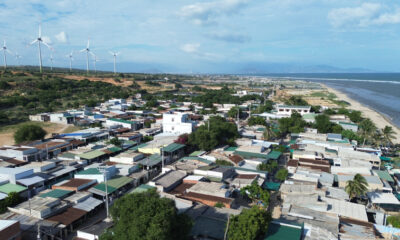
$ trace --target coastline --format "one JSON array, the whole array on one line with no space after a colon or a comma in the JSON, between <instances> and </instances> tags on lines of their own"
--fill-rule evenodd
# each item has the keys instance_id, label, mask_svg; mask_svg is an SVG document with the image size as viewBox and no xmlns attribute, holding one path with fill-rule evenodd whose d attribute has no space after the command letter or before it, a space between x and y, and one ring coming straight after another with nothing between
<instances>
[{"instance_id":1,"label":"coastline","mask_svg":"<svg viewBox=\"0 0 400 240\"><path fill-rule=\"evenodd\" d=\"M334 93L337 97L338 99L343 100L351 104L347 108L354 110L357 110L362 112L362 116L371 119L379 129L383 129L386 126L390 126L392 127L395 134L396 139L393 140L393 143L400 143L400 128L393 124L389 118L373 109L369 107L364 105L350 97L346 94L336 89L329 87L322 83L319 83L330 92Z\"/></svg>"}]
</instances>

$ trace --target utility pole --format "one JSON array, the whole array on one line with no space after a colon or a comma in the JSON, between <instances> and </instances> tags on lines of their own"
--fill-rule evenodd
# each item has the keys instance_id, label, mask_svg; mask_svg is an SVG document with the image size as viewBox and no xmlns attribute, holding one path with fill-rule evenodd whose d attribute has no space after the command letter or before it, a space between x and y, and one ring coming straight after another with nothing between
<instances>
[{"instance_id":1,"label":"utility pole","mask_svg":"<svg viewBox=\"0 0 400 240\"><path fill-rule=\"evenodd\" d=\"M37 240L41 240L40 226L40 221L37 226L37 230L38 234L37 236Z\"/></svg>"},{"instance_id":2,"label":"utility pole","mask_svg":"<svg viewBox=\"0 0 400 240\"><path fill-rule=\"evenodd\" d=\"M107 178L106 174L107 172L105 168L99 167L98 169L103 175L104 183L105 183L106 199L106 214L108 220L109 217L109 212L108 193Z\"/></svg>"},{"instance_id":3,"label":"utility pole","mask_svg":"<svg viewBox=\"0 0 400 240\"><path fill-rule=\"evenodd\" d=\"M227 238L228 229L229 229L230 215L228 215L227 227L226 228L224 236L224 240L228 239Z\"/></svg>"},{"instance_id":4,"label":"utility pole","mask_svg":"<svg viewBox=\"0 0 400 240\"><path fill-rule=\"evenodd\" d=\"M160 170L163 170L164 166L164 151L162 146L161 150L162 156L161 162L162 160L162 169Z\"/></svg>"}]
</instances>

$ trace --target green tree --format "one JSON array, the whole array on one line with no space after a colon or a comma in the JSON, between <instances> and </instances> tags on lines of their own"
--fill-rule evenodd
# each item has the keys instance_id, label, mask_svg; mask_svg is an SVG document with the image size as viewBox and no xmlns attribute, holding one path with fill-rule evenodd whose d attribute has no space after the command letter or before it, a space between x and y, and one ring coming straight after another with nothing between
<instances>
[{"instance_id":1,"label":"green tree","mask_svg":"<svg viewBox=\"0 0 400 240\"><path fill-rule=\"evenodd\" d=\"M21 126L20 126L14 134L14 139L17 144L19 144L23 142L32 141L42 139L45 137L46 133L46 131L44 129L37 125L33 124L25 124Z\"/></svg>"},{"instance_id":2,"label":"green tree","mask_svg":"<svg viewBox=\"0 0 400 240\"><path fill-rule=\"evenodd\" d=\"M122 141L120 140L116 137L115 137L111 139L110 142L112 144L118 147L120 147L122 145Z\"/></svg>"},{"instance_id":3,"label":"green tree","mask_svg":"<svg viewBox=\"0 0 400 240\"><path fill-rule=\"evenodd\" d=\"M253 201L262 201L264 208L267 208L269 203L270 195L268 191L263 189L262 187L258 185L257 181L253 181L251 184L245 187L242 187L240 190L241 195L246 196L252 200Z\"/></svg>"},{"instance_id":4,"label":"green tree","mask_svg":"<svg viewBox=\"0 0 400 240\"><path fill-rule=\"evenodd\" d=\"M233 107L228 111L227 115L231 118L232 118L236 119L238 116L238 112L239 114L239 119L242 114L242 110L238 107Z\"/></svg>"},{"instance_id":5,"label":"green tree","mask_svg":"<svg viewBox=\"0 0 400 240\"><path fill-rule=\"evenodd\" d=\"M355 200L355 198L365 195L368 189L368 184L366 180L362 175L358 174L356 174L352 180L347 181L346 185L345 190L348 194L349 195L350 199Z\"/></svg>"},{"instance_id":6,"label":"green tree","mask_svg":"<svg viewBox=\"0 0 400 240\"><path fill-rule=\"evenodd\" d=\"M292 96L284 103L288 105L302 106L306 106L308 105L307 101L306 101L299 96Z\"/></svg>"},{"instance_id":7,"label":"green tree","mask_svg":"<svg viewBox=\"0 0 400 240\"><path fill-rule=\"evenodd\" d=\"M382 130L383 137L387 145L388 144L393 144L392 140L396 139L395 134L395 132L391 126L385 126Z\"/></svg>"},{"instance_id":8,"label":"green tree","mask_svg":"<svg viewBox=\"0 0 400 240\"><path fill-rule=\"evenodd\" d=\"M270 124L266 124L265 127L265 129L263 133L263 139L265 140L269 140L275 137L276 137L276 135L274 131L273 131L271 126Z\"/></svg>"},{"instance_id":9,"label":"green tree","mask_svg":"<svg viewBox=\"0 0 400 240\"><path fill-rule=\"evenodd\" d=\"M264 118L259 116L253 116L248 119L248 124L249 126L260 125L265 125L263 126L267 125L267 124Z\"/></svg>"},{"instance_id":10,"label":"green tree","mask_svg":"<svg viewBox=\"0 0 400 240\"><path fill-rule=\"evenodd\" d=\"M234 164L228 161L224 160L217 159L215 162L216 165L225 166L234 166Z\"/></svg>"},{"instance_id":11,"label":"green tree","mask_svg":"<svg viewBox=\"0 0 400 240\"><path fill-rule=\"evenodd\" d=\"M263 236L264 236L267 231L269 223L271 220L271 216L268 212L263 209L258 208L257 206L254 206L250 209L244 209L241 214L231 217L228 228L228 240L253 240L258 239Z\"/></svg>"},{"instance_id":12,"label":"green tree","mask_svg":"<svg viewBox=\"0 0 400 240\"><path fill-rule=\"evenodd\" d=\"M358 123L362 121L361 111L360 113L360 111L356 111L354 110L350 112L350 114L349 112L347 116L349 117L352 122Z\"/></svg>"},{"instance_id":13,"label":"green tree","mask_svg":"<svg viewBox=\"0 0 400 240\"><path fill-rule=\"evenodd\" d=\"M356 133L351 130L342 130L341 134L342 134L343 137L349 139L350 141L355 140L359 143L363 140L361 136L360 136Z\"/></svg>"},{"instance_id":14,"label":"green tree","mask_svg":"<svg viewBox=\"0 0 400 240\"><path fill-rule=\"evenodd\" d=\"M276 160L271 160L267 163L263 163L258 165L257 168L259 170L264 171L268 171L266 172L271 173L273 172L278 168L278 164Z\"/></svg>"},{"instance_id":15,"label":"green tree","mask_svg":"<svg viewBox=\"0 0 400 240\"><path fill-rule=\"evenodd\" d=\"M363 146L365 145L365 141L367 140L371 140L371 138L376 131L377 128L376 127L374 123L369 119L364 119L360 124L360 128L362 135L364 139Z\"/></svg>"},{"instance_id":16,"label":"green tree","mask_svg":"<svg viewBox=\"0 0 400 240\"><path fill-rule=\"evenodd\" d=\"M275 178L283 182L284 181L285 181L288 175L288 170L284 168L280 168L282 169L279 169L277 173L275 174Z\"/></svg>"},{"instance_id":17,"label":"green tree","mask_svg":"<svg viewBox=\"0 0 400 240\"><path fill-rule=\"evenodd\" d=\"M323 114L315 117L315 126L317 129L319 133L327 133L331 132L332 126L333 125L330 121L330 119L327 115Z\"/></svg>"},{"instance_id":18,"label":"green tree","mask_svg":"<svg viewBox=\"0 0 400 240\"><path fill-rule=\"evenodd\" d=\"M387 219L387 223L391 225L396 228L400 228L400 216L388 216Z\"/></svg>"},{"instance_id":19,"label":"green tree","mask_svg":"<svg viewBox=\"0 0 400 240\"><path fill-rule=\"evenodd\" d=\"M302 117L299 113L295 112L296 113L292 113L291 117L287 118L282 118L278 120L279 125L279 129L282 135L286 135L288 133L297 133L304 132L304 127L306 126L306 122L302 119Z\"/></svg>"},{"instance_id":20,"label":"green tree","mask_svg":"<svg viewBox=\"0 0 400 240\"><path fill-rule=\"evenodd\" d=\"M175 240L188 239L189 234L192 226L192 221L187 215L179 214L173 200L166 198L160 198L159 194L154 190L150 190L142 193L127 194L115 201L115 202L111 209L111 215L115 225L100 237L101 240L121 239L142 240Z\"/></svg>"}]
</instances>

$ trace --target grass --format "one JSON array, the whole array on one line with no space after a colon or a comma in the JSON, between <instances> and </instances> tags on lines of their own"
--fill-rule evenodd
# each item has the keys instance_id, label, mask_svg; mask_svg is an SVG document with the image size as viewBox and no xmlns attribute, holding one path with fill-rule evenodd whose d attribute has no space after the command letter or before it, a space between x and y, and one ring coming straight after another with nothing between
<instances>
[{"instance_id":1,"label":"grass","mask_svg":"<svg viewBox=\"0 0 400 240\"><path fill-rule=\"evenodd\" d=\"M11 125L8 125L0 127L0 133L12 132L19 128L21 126L25 124L30 124L39 126L43 128L47 128L52 127L57 125L58 124L47 122L39 122L25 121L27 122L23 122Z\"/></svg>"},{"instance_id":2,"label":"grass","mask_svg":"<svg viewBox=\"0 0 400 240\"><path fill-rule=\"evenodd\" d=\"M326 98L330 100L336 99L337 97L334 93L326 92L314 92L310 94L310 96L315 97Z\"/></svg>"}]
</instances>

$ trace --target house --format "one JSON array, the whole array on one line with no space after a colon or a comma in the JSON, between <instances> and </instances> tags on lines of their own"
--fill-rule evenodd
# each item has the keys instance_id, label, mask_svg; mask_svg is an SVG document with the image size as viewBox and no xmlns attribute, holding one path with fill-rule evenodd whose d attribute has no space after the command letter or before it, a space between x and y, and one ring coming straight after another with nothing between
<instances>
[{"instance_id":1,"label":"house","mask_svg":"<svg viewBox=\"0 0 400 240\"><path fill-rule=\"evenodd\" d=\"M125 128L128 128L135 131L139 129L141 124L139 122L135 121L131 121L122 119L114 118L108 118L104 124L106 127L110 127L110 128L114 127L121 126Z\"/></svg>"},{"instance_id":2,"label":"house","mask_svg":"<svg viewBox=\"0 0 400 240\"><path fill-rule=\"evenodd\" d=\"M163 125L163 132L175 135L180 135L185 133L190 134L193 130L195 126L195 122L189 120L189 114L180 112L172 112L172 111L163 114L162 127Z\"/></svg>"},{"instance_id":3,"label":"house","mask_svg":"<svg viewBox=\"0 0 400 240\"><path fill-rule=\"evenodd\" d=\"M104 176L102 172L97 168L91 167L90 166L84 170L77 172L74 177L78 179L84 179L95 180L99 183L103 182L104 180ZM105 166L104 169L107 180L112 178L112 177L116 175L117 171L116 167L114 166Z\"/></svg>"},{"instance_id":4,"label":"house","mask_svg":"<svg viewBox=\"0 0 400 240\"><path fill-rule=\"evenodd\" d=\"M113 225L113 222L109 222L104 221L97 223L84 228L78 230L77 233L77 237L78 239L87 240L98 240L101 235L109 228Z\"/></svg>"},{"instance_id":5,"label":"house","mask_svg":"<svg viewBox=\"0 0 400 240\"><path fill-rule=\"evenodd\" d=\"M72 191L76 191L74 192L80 191L89 187L97 183L97 181L93 179L85 179L73 178L75 179L67 180L63 181L52 186L52 189L58 189Z\"/></svg>"},{"instance_id":6,"label":"house","mask_svg":"<svg viewBox=\"0 0 400 240\"><path fill-rule=\"evenodd\" d=\"M110 157L110 161L112 162L124 164L132 164L144 158L145 156L144 154L135 152L131 150L124 152L119 154L115 156Z\"/></svg>"},{"instance_id":7,"label":"house","mask_svg":"<svg viewBox=\"0 0 400 240\"><path fill-rule=\"evenodd\" d=\"M19 221L13 220L0 220L0 239L5 240L21 240L21 232L20 225Z\"/></svg>"},{"instance_id":8,"label":"house","mask_svg":"<svg viewBox=\"0 0 400 240\"><path fill-rule=\"evenodd\" d=\"M28 146L15 145L13 146L6 146L0 147L0 156L8 157L11 158L15 158L15 159L24 161L28 162L35 161L39 161L41 158L41 153L37 148Z\"/></svg>"},{"instance_id":9,"label":"house","mask_svg":"<svg viewBox=\"0 0 400 240\"><path fill-rule=\"evenodd\" d=\"M72 124L74 122L75 118L70 114L66 112L62 112L64 113L51 113L50 116L50 122L57 123L68 124Z\"/></svg>"},{"instance_id":10,"label":"house","mask_svg":"<svg viewBox=\"0 0 400 240\"><path fill-rule=\"evenodd\" d=\"M309 114L311 110L311 106L298 106L282 105L278 105L277 104L276 109L278 115L282 115L291 116L292 113L296 112L303 116L303 115L308 114Z\"/></svg>"},{"instance_id":11,"label":"house","mask_svg":"<svg viewBox=\"0 0 400 240\"><path fill-rule=\"evenodd\" d=\"M182 183L184 178L186 177L186 173L181 171L176 171L172 170L172 171L167 172L155 178L151 181L149 183L150 186L155 186L161 192L168 192L174 189L174 188Z\"/></svg>"}]
</instances>

